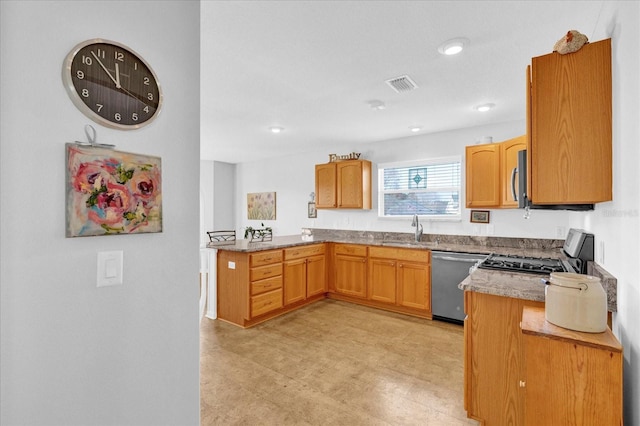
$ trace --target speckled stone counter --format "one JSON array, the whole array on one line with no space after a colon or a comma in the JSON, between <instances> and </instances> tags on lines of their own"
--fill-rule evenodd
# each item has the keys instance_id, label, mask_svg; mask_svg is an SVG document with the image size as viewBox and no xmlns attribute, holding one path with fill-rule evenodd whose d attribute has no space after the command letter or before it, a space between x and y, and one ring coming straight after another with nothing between
<instances>
[{"instance_id":1,"label":"speckled stone counter","mask_svg":"<svg viewBox=\"0 0 640 426\"><path fill-rule=\"evenodd\" d=\"M545 302L545 285L543 280L549 276L522 273L497 271L482 269L476 269L473 273L460 283L458 287L463 290L474 291L488 294L535 301ZM598 265L593 262L589 262L588 267L587 274L600 277L604 289L607 294L608 311L612 312L617 312L617 280Z\"/></svg>"},{"instance_id":2,"label":"speckled stone counter","mask_svg":"<svg viewBox=\"0 0 640 426\"><path fill-rule=\"evenodd\" d=\"M562 251L564 240L515 238L425 234L419 242L415 242L413 233L396 233L364 231L312 229L313 235L311 239L303 239L301 235L273 237L272 241L260 242L245 240L237 240L233 243L209 244L207 248L241 252L252 252L312 244L320 242L331 242L395 247L441 251L487 254L493 253L506 254L540 258L567 258ZM545 301L545 286L540 279L546 276L538 275L477 269L459 285L460 289L528 300ZM589 262L587 274L600 277L608 299L608 309L612 312L617 312L617 280L595 262Z\"/></svg>"}]
</instances>

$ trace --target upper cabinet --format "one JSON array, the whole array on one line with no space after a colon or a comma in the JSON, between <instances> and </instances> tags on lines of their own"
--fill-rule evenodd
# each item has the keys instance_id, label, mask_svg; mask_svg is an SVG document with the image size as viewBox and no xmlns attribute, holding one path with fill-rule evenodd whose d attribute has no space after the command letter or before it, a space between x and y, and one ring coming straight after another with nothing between
<instances>
[{"instance_id":1,"label":"upper cabinet","mask_svg":"<svg viewBox=\"0 0 640 426\"><path fill-rule=\"evenodd\" d=\"M466 146L466 208L473 208L517 208L518 204L512 194L512 181L513 169L517 167L517 157L518 151L526 149L526 136L523 135L503 142L470 146ZM517 182L515 182L516 188L517 194Z\"/></svg>"},{"instance_id":2,"label":"upper cabinet","mask_svg":"<svg viewBox=\"0 0 640 426\"><path fill-rule=\"evenodd\" d=\"M517 208L518 202L514 195L519 193L518 182L514 177L514 172L517 168L518 162L518 152L527 148L527 139L525 134L521 136L500 143L500 160L501 164L500 169L501 201L501 206Z\"/></svg>"},{"instance_id":3,"label":"upper cabinet","mask_svg":"<svg viewBox=\"0 0 640 426\"><path fill-rule=\"evenodd\" d=\"M527 191L532 202L539 204L571 204L594 203L612 200L612 90L611 67L611 39L586 44L578 52L562 55L556 52L532 59L532 65L527 68L527 162L528 186Z\"/></svg>"},{"instance_id":4,"label":"upper cabinet","mask_svg":"<svg viewBox=\"0 0 640 426\"><path fill-rule=\"evenodd\" d=\"M372 197L371 188L371 162L367 160L349 160L345 161L332 162L315 166L315 180L316 208L320 209L337 208L370 209Z\"/></svg>"}]
</instances>

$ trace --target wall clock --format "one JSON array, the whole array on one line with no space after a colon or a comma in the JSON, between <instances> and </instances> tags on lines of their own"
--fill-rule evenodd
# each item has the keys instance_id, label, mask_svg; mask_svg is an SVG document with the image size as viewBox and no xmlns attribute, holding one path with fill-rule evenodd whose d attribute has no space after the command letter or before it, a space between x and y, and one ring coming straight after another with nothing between
<instances>
[{"instance_id":1,"label":"wall clock","mask_svg":"<svg viewBox=\"0 0 640 426\"><path fill-rule=\"evenodd\" d=\"M62 72L63 83L73 103L87 116L98 123L111 128L126 130L137 129L150 123L158 116L162 103L162 93L160 85L154 72L141 56L128 47L120 43L101 39L92 39L83 42L74 47L64 60Z\"/></svg>"}]
</instances>

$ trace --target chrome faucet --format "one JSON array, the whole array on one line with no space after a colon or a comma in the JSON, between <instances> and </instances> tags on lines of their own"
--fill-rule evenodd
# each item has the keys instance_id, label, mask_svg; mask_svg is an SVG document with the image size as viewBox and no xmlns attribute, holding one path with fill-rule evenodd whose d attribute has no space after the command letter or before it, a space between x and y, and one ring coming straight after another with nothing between
<instances>
[{"instance_id":1,"label":"chrome faucet","mask_svg":"<svg viewBox=\"0 0 640 426\"><path fill-rule=\"evenodd\" d=\"M421 237L423 233L423 227L419 222L418 216L416 213L413 217L413 220L411 226L416 228L415 233L415 241L418 242L421 240Z\"/></svg>"}]
</instances>

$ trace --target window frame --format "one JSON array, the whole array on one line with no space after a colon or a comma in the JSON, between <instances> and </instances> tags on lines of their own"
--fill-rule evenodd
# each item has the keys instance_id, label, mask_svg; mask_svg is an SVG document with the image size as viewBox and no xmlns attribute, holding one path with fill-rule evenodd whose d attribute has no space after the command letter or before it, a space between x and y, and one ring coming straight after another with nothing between
<instances>
[{"instance_id":1,"label":"window frame","mask_svg":"<svg viewBox=\"0 0 640 426\"><path fill-rule=\"evenodd\" d=\"M409 191L423 193L436 192L425 187L423 192L420 188L410 189L409 188L396 191L384 191L384 169L403 168L408 169L413 168L417 169L424 168L428 169L430 166L447 163L457 163L460 168L460 179L456 188L452 187L450 191L458 192L458 214L423 214L418 216L423 220L459 222L462 220L462 211L464 207L462 203L463 191L463 169L462 156L458 155L453 156L427 158L419 160L390 162L388 163L381 163L377 165L378 177L378 189L377 193L378 203L378 218L386 220L395 220L399 219L404 220L413 217L413 214L389 215L384 215L384 195L396 192L405 192Z\"/></svg>"}]
</instances>

